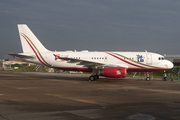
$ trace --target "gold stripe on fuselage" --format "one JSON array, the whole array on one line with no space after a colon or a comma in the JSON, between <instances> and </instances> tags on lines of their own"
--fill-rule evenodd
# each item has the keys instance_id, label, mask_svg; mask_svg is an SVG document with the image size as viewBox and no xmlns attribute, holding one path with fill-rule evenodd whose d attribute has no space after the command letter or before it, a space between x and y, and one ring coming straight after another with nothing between
<instances>
[{"instance_id":1,"label":"gold stripe on fuselage","mask_svg":"<svg viewBox=\"0 0 180 120\"><path fill-rule=\"evenodd\" d=\"M25 34L21 33L22 34L27 38L36 50L40 56L44 63L45 63L49 66L52 66L50 65L46 62L37 48L33 43Z\"/></svg>"},{"instance_id":2,"label":"gold stripe on fuselage","mask_svg":"<svg viewBox=\"0 0 180 120\"><path fill-rule=\"evenodd\" d=\"M147 67L154 68L161 68L159 67L152 66L145 64L141 63L131 59L127 59L130 61L135 63L136 64L142 65ZM127 58L125 59L129 58L122 55L116 53L112 53L123 58Z\"/></svg>"}]
</instances>

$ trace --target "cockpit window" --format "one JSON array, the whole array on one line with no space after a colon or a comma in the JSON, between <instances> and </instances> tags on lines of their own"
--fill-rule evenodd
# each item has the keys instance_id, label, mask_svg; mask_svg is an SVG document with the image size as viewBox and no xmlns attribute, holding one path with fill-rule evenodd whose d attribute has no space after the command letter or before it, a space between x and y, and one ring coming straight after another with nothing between
<instances>
[{"instance_id":1,"label":"cockpit window","mask_svg":"<svg viewBox=\"0 0 180 120\"><path fill-rule=\"evenodd\" d=\"M157 59L161 60L165 60L165 58L164 57L160 57Z\"/></svg>"}]
</instances>

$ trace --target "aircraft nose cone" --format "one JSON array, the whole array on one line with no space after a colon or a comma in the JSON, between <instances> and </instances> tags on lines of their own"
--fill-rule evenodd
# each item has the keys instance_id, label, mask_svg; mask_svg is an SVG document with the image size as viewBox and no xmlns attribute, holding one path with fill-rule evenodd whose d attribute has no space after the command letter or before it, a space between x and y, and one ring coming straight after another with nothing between
<instances>
[{"instance_id":1,"label":"aircraft nose cone","mask_svg":"<svg viewBox=\"0 0 180 120\"><path fill-rule=\"evenodd\" d=\"M174 66L174 64L173 63L169 61L168 66L168 68L172 69Z\"/></svg>"}]
</instances>

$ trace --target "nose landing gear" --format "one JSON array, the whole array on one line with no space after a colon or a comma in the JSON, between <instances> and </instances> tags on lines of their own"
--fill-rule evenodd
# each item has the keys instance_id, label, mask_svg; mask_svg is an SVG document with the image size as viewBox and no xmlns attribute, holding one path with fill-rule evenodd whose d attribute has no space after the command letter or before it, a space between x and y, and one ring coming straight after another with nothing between
<instances>
[{"instance_id":1,"label":"nose landing gear","mask_svg":"<svg viewBox=\"0 0 180 120\"><path fill-rule=\"evenodd\" d=\"M149 73L150 72L146 72L145 74L146 78L145 76L146 81L154 80L153 79L153 72Z\"/></svg>"},{"instance_id":2,"label":"nose landing gear","mask_svg":"<svg viewBox=\"0 0 180 120\"><path fill-rule=\"evenodd\" d=\"M146 80L149 81L150 81L149 72L146 72Z\"/></svg>"}]
</instances>

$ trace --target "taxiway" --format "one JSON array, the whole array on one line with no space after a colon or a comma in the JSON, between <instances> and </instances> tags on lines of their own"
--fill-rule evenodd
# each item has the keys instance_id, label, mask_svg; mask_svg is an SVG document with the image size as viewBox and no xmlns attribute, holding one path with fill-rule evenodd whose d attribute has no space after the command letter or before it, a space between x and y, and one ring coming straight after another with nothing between
<instances>
[{"instance_id":1,"label":"taxiway","mask_svg":"<svg viewBox=\"0 0 180 120\"><path fill-rule=\"evenodd\" d=\"M159 80L145 81L144 80L127 78L123 79L117 79L101 78L95 81L88 81L88 75L73 74L49 73L25 72L0 71L0 120L85 120L89 120L93 119L98 120L156 120L180 120L180 81L163 81Z\"/></svg>"}]
</instances>

